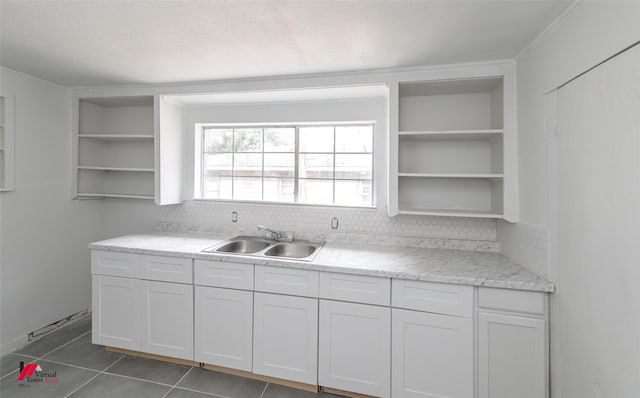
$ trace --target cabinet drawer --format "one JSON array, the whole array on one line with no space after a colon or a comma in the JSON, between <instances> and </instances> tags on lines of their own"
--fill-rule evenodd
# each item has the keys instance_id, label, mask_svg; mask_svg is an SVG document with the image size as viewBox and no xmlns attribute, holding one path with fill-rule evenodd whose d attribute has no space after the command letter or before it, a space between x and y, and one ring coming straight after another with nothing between
<instances>
[{"instance_id":1,"label":"cabinet drawer","mask_svg":"<svg viewBox=\"0 0 640 398\"><path fill-rule=\"evenodd\" d=\"M169 282L186 283L190 284L193 283L193 275L192 264L193 260L189 258L183 258L148 255L142 255L140 258L140 278L143 279Z\"/></svg>"},{"instance_id":2,"label":"cabinet drawer","mask_svg":"<svg viewBox=\"0 0 640 398\"><path fill-rule=\"evenodd\" d=\"M545 312L545 293L528 291L524 291L490 288L480 288L478 295L478 307L488 309L515 312L544 316Z\"/></svg>"},{"instance_id":3,"label":"cabinet drawer","mask_svg":"<svg viewBox=\"0 0 640 398\"><path fill-rule=\"evenodd\" d=\"M258 291L290 295L313 297L318 297L318 272L316 271L293 269L255 265L255 290Z\"/></svg>"},{"instance_id":4,"label":"cabinet drawer","mask_svg":"<svg viewBox=\"0 0 640 398\"><path fill-rule=\"evenodd\" d=\"M131 253L94 250L91 253L91 273L94 274L132 278L139 278L140 274L139 265L139 255Z\"/></svg>"},{"instance_id":5,"label":"cabinet drawer","mask_svg":"<svg viewBox=\"0 0 640 398\"><path fill-rule=\"evenodd\" d=\"M195 260L195 285L218 287L248 290L253 290L254 280L254 264L236 263L221 261Z\"/></svg>"},{"instance_id":6,"label":"cabinet drawer","mask_svg":"<svg viewBox=\"0 0 640 398\"><path fill-rule=\"evenodd\" d=\"M392 306L398 308L403 308L427 312L471 318L473 315L473 287L439 283L435 283L415 281L399 280L394 279L392 283Z\"/></svg>"},{"instance_id":7,"label":"cabinet drawer","mask_svg":"<svg viewBox=\"0 0 640 398\"><path fill-rule=\"evenodd\" d=\"M319 294L320 298L369 304L388 306L390 305L390 296L391 284L390 279L386 278L321 272L319 275Z\"/></svg>"}]
</instances>

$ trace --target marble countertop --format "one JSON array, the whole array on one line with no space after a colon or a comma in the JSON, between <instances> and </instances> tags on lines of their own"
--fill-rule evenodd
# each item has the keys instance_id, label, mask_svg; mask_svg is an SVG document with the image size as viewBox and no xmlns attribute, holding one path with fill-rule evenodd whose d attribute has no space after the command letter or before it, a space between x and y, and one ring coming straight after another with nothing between
<instances>
[{"instance_id":1,"label":"marble countertop","mask_svg":"<svg viewBox=\"0 0 640 398\"><path fill-rule=\"evenodd\" d=\"M203 253L202 250L220 243L232 237L192 234L181 234L161 232L144 234L129 235L92 243L88 247L94 249L212 260L221 260L293 268L326 271L424 281L546 292L554 292L554 286L550 281L530 271L499 253L443 249L380 246L331 242L326 243L312 262L223 254Z\"/></svg>"}]
</instances>

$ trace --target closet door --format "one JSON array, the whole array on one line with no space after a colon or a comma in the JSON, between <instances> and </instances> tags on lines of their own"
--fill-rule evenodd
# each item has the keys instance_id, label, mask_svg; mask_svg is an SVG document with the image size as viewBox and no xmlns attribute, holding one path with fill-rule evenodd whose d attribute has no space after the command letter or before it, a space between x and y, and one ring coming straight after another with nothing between
<instances>
[{"instance_id":1,"label":"closet door","mask_svg":"<svg viewBox=\"0 0 640 398\"><path fill-rule=\"evenodd\" d=\"M640 396L640 384L636 381L640 370L638 342L640 327L638 320L640 297L640 252L637 247L640 240L640 45L636 45L584 74L558 90L557 183L557 260L551 276L559 288L552 296L552 312L557 311L551 323L561 339L554 354L569 360L561 365L560 373L585 382L562 388L572 388L570 396L593 396L596 388L613 395Z\"/></svg>"}]
</instances>

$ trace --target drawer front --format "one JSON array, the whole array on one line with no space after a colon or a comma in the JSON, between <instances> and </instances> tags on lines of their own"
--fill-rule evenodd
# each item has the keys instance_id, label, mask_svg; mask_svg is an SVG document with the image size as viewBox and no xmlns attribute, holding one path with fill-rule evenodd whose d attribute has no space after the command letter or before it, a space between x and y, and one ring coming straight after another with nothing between
<instances>
[{"instance_id":1,"label":"drawer front","mask_svg":"<svg viewBox=\"0 0 640 398\"><path fill-rule=\"evenodd\" d=\"M293 269L255 265L255 290L265 292L289 295L312 297L318 297L318 272L316 271Z\"/></svg>"},{"instance_id":2,"label":"drawer front","mask_svg":"<svg viewBox=\"0 0 640 398\"><path fill-rule=\"evenodd\" d=\"M392 283L392 306L398 308L403 308L433 313L457 316L469 318L473 318L473 287L439 283L399 280L394 279Z\"/></svg>"},{"instance_id":3,"label":"drawer front","mask_svg":"<svg viewBox=\"0 0 640 398\"><path fill-rule=\"evenodd\" d=\"M142 255L140 259L140 279L160 281L193 284L193 268L192 266L193 260L189 258L182 258L162 256L146 255Z\"/></svg>"},{"instance_id":4,"label":"drawer front","mask_svg":"<svg viewBox=\"0 0 640 398\"><path fill-rule=\"evenodd\" d=\"M221 261L195 260L195 285L218 287L247 290L253 290L254 282L254 264L236 263Z\"/></svg>"},{"instance_id":5,"label":"drawer front","mask_svg":"<svg viewBox=\"0 0 640 398\"><path fill-rule=\"evenodd\" d=\"M390 306L391 288L391 281L387 278L321 272L319 275L319 294L320 298L386 306Z\"/></svg>"},{"instance_id":6,"label":"drawer front","mask_svg":"<svg viewBox=\"0 0 640 398\"><path fill-rule=\"evenodd\" d=\"M132 278L140 278L139 259L139 254L119 252L92 250L91 255L91 273L94 274Z\"/></svg>"},{"instance_id":7,"label":"drawer front","mask_svg":"<svg viewBox=\"0 0 640 398\"><path fill-rule=\"evenodd\" d=\"M511 290L507 289L485 288L479 288L478 297L478 305L480 308L521 313L544 316L546 312L545 309L546 305L545 296L546 293L538 292Z\"/></svg>"}]
</instances>

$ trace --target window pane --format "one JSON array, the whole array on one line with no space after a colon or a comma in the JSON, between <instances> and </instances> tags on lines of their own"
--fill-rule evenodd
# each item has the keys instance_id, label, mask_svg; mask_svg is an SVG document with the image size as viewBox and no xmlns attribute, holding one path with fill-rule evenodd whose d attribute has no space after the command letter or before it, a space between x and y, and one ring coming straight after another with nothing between
<instances>
[{"instance_id":1,"label":"window pane","mask_svg":"<svg viewBox=\"0 0 640 398\"><path fill-rule=\"evenodd\" d=\"M354 206L372 206L372 181L368 180L360 181L343 181L337 180L335 183L335 204L339 205Z\"/></svg>"},{"instance_id":2,"label":"window pane","mask_svg":"<svg viewBox=\"0 0 640 398\"><path fill-rule=\"evenodd\" d=\"M333 204L333 180L316 180L300 179L299 184L298 202L302 203L323 204Z\"/></svg>"},{"instance_id":3,"label":"window pane","mask_svg":"<svg viewBox=\"0 0 640 398\"><path fill-rule=\"evenodd\" d=\"M205 174L212 174L225 175L230 176L232 169L232 154L228 153L222 154L205 154Z\"/></svg>"},{"instance_id":4,"label":"window pane","mask_svg":"<svg viewBox=\"0 0 640 398\"><path fill-rule=\"evenodd\" d=\"M242 177L234 177L234 187L233 198L241 200L262 200L262 178Z\"/></svg>"},{"instance_id":5,"label":"window pane","mask_svg":"<svg viewBox=\"0 0 640 398\"><path fill-rule=\"evenodd\" d=\"M264 195L263 200L267 201L288 202L294 202L295 199L294 194L294 178L264 178Z\"/></svg>"},{"instance_id":6,"label":"window pane","mask_svg":"<svg viewBox=\"0 0 640 398\"><path fill-rule=\"evenodd\" d=\"M343 126L341 127L336 127L336 152L372 152L373 138L373 126Z\"/></svg>"},{"instance_id":7,"label":"window pane","mask_svg":"<svg viewBox=\"0 0 640 398\"><path fill-rule=\"evenodd\" d=\"M234 129L234 152L262 152L262 129L258 128L259 129Z\"/></svg>"},{"instance_id":8,"label":"window pane","mask_svg":"<svg viewBox=\"0 0 640 398\"><path fill-rule=\"evenodd\" d=\"M299 157L299 178L326 178L333 179L333 154L301 154Z\"/></svg>"},{"instance_id":9,"label":"window pane","mask_svg":"<svg viewBox=\"0 0 640 398\"><path fill-rule=\"evenodd\" d=\"M357 155L349 154L335 154L336 170L336 179L372 179L372 155L370 154Z\"/></svg>"},{"instance_id":10,"label":"window pane","mask_svg":"<svg viewBox=\"0 0 640 398\"><path fill-rule=\"evenodd\" d=\"M233 146L233 129L205 129L204 138L204 152L232 152Z\"/></svg>"},{"instance_id":11,"label":"window pane","mask_svg":"<svg viewBox=\"0 0 640 398\"><path fill-rule=\"evenodd\" d=\"M232 199L232 177L214 176L206 176L204 180L204 198L215 199Z\"/></svg>"},{"instance_id":12,"label":"window pane","mask_svg":"<svg viewBox=\"0 0 640 398\"><path fill-rule=\"evenodd\" d=\"M293 153L289 154L284 154L278 153L272 154L266 153L264 156L264 175L274 177L295 177L295 156Z\"/></svg>"},{"instance_id":13,"label":"window pane","mask_svg":"<svg viewBox=\"0 0 640 398\"><path fill-rule=\"evenodd\" d=\"M327 127L301 127L299 130L299 152L333 152L333 126Z\"/></svg>"},{"instance_id":14,"label":"window pane","mask_svg":"<svg viewBox=\"0 0 640 398\"><path fill-rule=\"evenodd\" d=\"M236 153L234 156L234 176L262 176L262 153L255 154L251 153Z\"/></svg>"},{"instance_id":15,"label":"window pane","mask_svg":"<svg viewBox=\"0 0 640 398\"><path fill-rule=\"evenodd\" d=\"M295 152L295 128L265 128L264 139L264 152Z\"/></svg>"}]
</instances>

